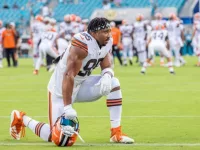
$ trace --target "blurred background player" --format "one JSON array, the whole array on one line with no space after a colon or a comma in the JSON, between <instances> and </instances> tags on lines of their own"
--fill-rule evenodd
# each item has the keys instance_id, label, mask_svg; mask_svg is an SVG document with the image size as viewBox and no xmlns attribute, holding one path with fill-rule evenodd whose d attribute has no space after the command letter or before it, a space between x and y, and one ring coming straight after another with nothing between
<instances>
[{"instance_id":1,"label":"blurred background player","mask_svg":"<svg viewBox=\"0 0 200 150\"><path fill-rule=\"evenodd\" d=\"M64 21L60 23L59 28L59 37L57 41L58 51L60 55L63 53L69 44L70 39L71 41L73 27L71 21L69 13L68 15L67 13L64 17Z\"/></svg>"},{"instance_id":2,"label":"blurred background player","mask_svg":"<svg viewBox=\"0 0 200 150\"><path fill-rule=\"evenodd\" d=\"M48 31L43 32L43 35L42 33L39 46L38 50L39 48L39 58L36 63L36 66L34 71L33 74L38 75L40 67L44 58L46 58L47 53L50 56L54 59L58 57L59 56L55 45L56 41L55 42L57 35L56 30L52 27L53 28L46 30Z\"/></svg>"},{"instance_id":3,"label":"blurred background player","mask_svg":"<svg viewBox=\"0 0 200 150\"><path fill-rule=\"evenodd\" d=\"M112 51L113 57L113 59L115 55L116 55L119 61L120 65L123 65L120 52L120 49L119 49L121 45L121 33L120 31L116 26L115 22L111 22L110 25L111 23L111 31L113 39Z\"/></svg>"},{"instance_id":4,"label":"blurred background player","mask_svg":"<svg viewBox=\"0 0 200 150\"><path fill-rule=\"evenodd\" d=\"M39 53L38 46L41 34L44 32L45 28L45 26L43 22L43 17L41 15L37 15L35 18L34 22L31 25L31 38L33 42L33 53L34 67L35 67L37 60L39 57Z\"/></svg>"},{"instance_id":5,"label":"blurred background player","mask_svg":"<svg viewBox=\"0 0 200 150\"><path fill-rule=\"evenodd\" d=\"M2 39L2 34L5 29L5 27L3 27L3 23L1 19L0 22L0 68L3 68L2 59L3 61L3 52Z\"/></svg>"},{"instance_id":6,"label":"blurred background player","mask_svg":"<svg viewBox=\"0 0 200 150\"><path fill-rule=\"evenodd\" d=\"M140 65L142 65L145 61L147 57L146 49L146 45L147 33L146 34L147 28L145 22L143 20L144 18L142 14L138 14L136 18L136 22L134 24L133 37L134 41L134 45L137 51L137 53Z\"/></svg>"},{"instance_id":7,"label":"blurred background player","mask_svg":"<svg viewBox=\"0 0 200 150\"><path fill-rule=\"evenodd\" d=\"M200 66L200 13L196 13L194 16L194 23L193 27L192 42L194 52L198 58L197 64L196 64L199 68Z\"/></svg>"},{"instance_id":8,"label":"blurred background player","mask_svg":"<svg viewBox=\"0 0 200 150\"><path fill-rule=\"evenodd\" d=\"M152 31L151 36L148 42L148 57L145 63L144 63L142 68L141 71L142 74L145 74L148 64L154 56L154 52L155 50L157 51L165 57L167 58L169 71L172 74L174 74L174 71L171 57L167 48L168 47L169 47L168 35L167 31L163 25L158 25L154 28L156 29Z\"/></svg>"},{"instance_id":9,"label":"blurred background player","mask_svg":"<svg viewBox=\"0 0 200 150\"><path fill-rule=\"evenodd\" d=\"M16 67L15 55L16 45L16 41L15 39L16 33L12 26L9 24L7 24L6 27L7 28L3 31L2 36L2 44L5 51L8 65L9 68L11 66L10 61L10 55L11 57L13 62L13 66Z\"/></svg>"},{"instance_id":10,"label":"blurred background player","mask_svg":"<svg viewBox=\"0 0 200 150\"><path fill-rule=\"evenodd\" d=\"M181 63L180 65L180 53L181 45L180 40L178 35L177 37L177 30L179 30L180 23L178 19L177 21L177 17L176 14L172 13L169 16L169 21L167 21L166 26L168 31L170 47L170 50L172 57L174 52L175 57L175 61L174 64L176 67L180 67Z\"/></svg>"},{"instance_id":11,"label":"blurred background player","mask_svg":"<svg viewBox=\"0 0 200 150\"><path fill-rule=\"evenodd\" d=\"M156 15L154 16L155 20L152 20L151 23L152 29L156 30L155 29L158 24L159 25L166 27L166 22L167 21L163 20L162 14L158 12L154 14ZM160 66L164 66L164 56L161 55L160 58Z\"/></svg>"},{"instance_id":12,"label":"blurred background player","mask_svg":"<svg viewBox=\"0 0 200 150\"><path fill-rule=\"evenodd\" d=\"M14 22L11 22L10 24L12 29L15 31L15 40L16 46L14 55L16 66L18 66L18 58L19 58L18 54L20 47L20 34L18 30L17 31L16 26Z\"/></svg>"},{"instance_id":13,"label":"blurred background player","mask_svg":"<svg viewBox=\"0 0 200 150\"><path fill-rule=\"evenodd\" d=\"M123 48L123 65L126 66L127 66L127 57L128 55L128 59L131 66L133 63L132 64L133 52L132 47L133 47L132 43L133 37L132 38L133 30L132 26L128 24L127 20L123 20L122 23L122 25L120 27L121 37Z\"/></svg>"}]
</instances>

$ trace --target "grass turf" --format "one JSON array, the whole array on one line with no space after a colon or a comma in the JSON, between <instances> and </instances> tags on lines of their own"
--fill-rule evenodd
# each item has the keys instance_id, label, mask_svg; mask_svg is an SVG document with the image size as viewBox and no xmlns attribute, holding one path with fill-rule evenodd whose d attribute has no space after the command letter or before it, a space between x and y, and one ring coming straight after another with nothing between
<instances>
[{"instance_id":1,"label":"grass turf","mask_svg":"<svg viewBox=\"0 0 200 150\"><path fill-rule=\"evenodd\" d=\"M84 145L78 140L75 146L69 148L82 150L93 149L111 149L158 150L195 150L200 149L200 109L200 100L199 96L200 90L199 86L200 68L194 66L197 58L191 57L186 57L187 65L180 68L175 68L176 75L170 75L167 68L162 68L157 65L153 67L148 68L146 75L140 75L140 69L137 65L125 67L121 67L117 64L115 68L115 75L120 81L123 94L123 105L122 124L123 132L134 138L137 144L127 146L116 144L111 146L109 142L110 131L109 114L106 105L105 97L93 103L79 103L74 105L78 113L80 123L81 135L89 145ZM51 74L42 67L40 73L37 77L32 74L32 59L20 59L18 68L6 68L0 69L0 120L1 124L0 133L0 149L4 150L39 149L59 149L52 144L43 142L40 138L37 137L27 128L26 137L18 141L12 140L8 133L10 117L9 119L10 112L14 109L22 110L35 119L40 121L47 122L48 107L47 94L47 84ZM98 69L93 73L100 73ZM6 66L5 62L4 60L4 66Z\"/></svg>"}]
</instances>

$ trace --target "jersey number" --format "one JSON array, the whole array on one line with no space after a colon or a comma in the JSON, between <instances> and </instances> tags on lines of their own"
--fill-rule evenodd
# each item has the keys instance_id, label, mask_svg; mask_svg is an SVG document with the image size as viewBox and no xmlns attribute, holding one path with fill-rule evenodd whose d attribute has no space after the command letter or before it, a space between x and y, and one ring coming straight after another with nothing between
<instances>
[{"instance_id":1,"label":"jersey number","mask_svg":"<svg viewBox=\"0 0 200 150\"><path fill-rule=\"evenodd\" d=\"M52 40L53 38L53 34L47 33L45 34L44 34L43 38L45 39Z\"/></svg>"},{"instance_id":2,"label":"jersey number","mask_svg":"<svg viewBox=\"0 0 200 150\"><path fill-rule=\"evenodd\" d=\"M155 32L153 36L154 39L157 39L157 37L161 39L162 41L164 36L162 32L158 34Z\"/></svg>"},{"instance_id":3,"label":"jersey number","mask_svg":"<svg viewBox=\"0 0 200 150\"><path fill-rule=\"evenodd\" d=\"M91 73L91 71L97 67L103 59L104 58L99 58L101 59L96 60L98 59L92 59L87 62L82 71L79 72L78 75L83 77L87 75L88 77Z\"/></svg>"}]
</instances>

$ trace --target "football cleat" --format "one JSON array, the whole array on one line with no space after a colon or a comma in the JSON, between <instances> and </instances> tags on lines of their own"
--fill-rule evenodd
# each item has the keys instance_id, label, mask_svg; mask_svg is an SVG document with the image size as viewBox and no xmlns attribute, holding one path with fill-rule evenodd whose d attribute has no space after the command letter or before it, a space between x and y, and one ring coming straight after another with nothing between
<instances>
[{"instance_id":1,"label":"football cleat","mask_svg":"<svg viewBox=\"0 0 200 150\"><path fill-rule=\"evenodd\" d=\"M121 126L120 126L116 128L112 128L111 131L111 135L110 142L115 143L119 143L130 144L134 143L134 139L130 138L126 135L121 132Z\"/></svg>"},{"instance_id":2,"label":"football cleat","mask_svg":"<svg viewBox=\"0 0 200 150\"><path fill-rule=\"evenodd\" d=\"M170 74L175 75L175 72L174 71L170 71Z\"/></svg>"},{"instance_id":3,"label":"football cleat","mask_svg":"<svg viewBox=\"0 0 200 150\"><path fill-rule=\"evenodd\" d=\"M25 114L26 113L17 110L13 110L11 113L11 117L10 130L10 134L14 139L19 140L20 140L20 138L25 136L25 125L23 123L23 117Z\"/></svg>"},{"instance_id":4,"label":"football cleat","mask_svg":"<svg viewBox=\"0 0 200 150\"><path fill-rule=\"evenodd\" d=\"M140 72L142 73L140 74L145 75L145 72L143 71Z\"/></svg>"}]
</instances>

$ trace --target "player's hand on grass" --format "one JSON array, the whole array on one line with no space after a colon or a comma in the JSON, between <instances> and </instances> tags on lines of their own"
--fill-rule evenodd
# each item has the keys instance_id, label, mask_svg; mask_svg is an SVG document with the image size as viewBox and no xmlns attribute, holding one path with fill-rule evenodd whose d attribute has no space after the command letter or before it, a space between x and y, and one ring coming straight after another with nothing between
<instances>
[{"instance_id":1,"label":"player's hand on grass","mask_svg":"<svg viewBox=\"0 0 200 150\"><path fill-rule=\"evenodd\" d=\"M71 104L64 107L64 114L66 119L68 119L72 120L76 122L77 118L76 120L77 116L77 113L75 109L73 109Z\"/></svg>"}]
</instances>

